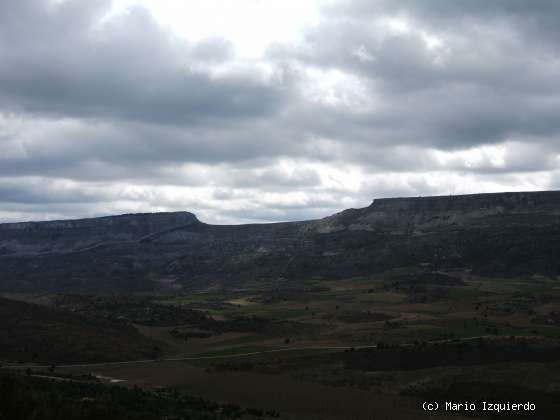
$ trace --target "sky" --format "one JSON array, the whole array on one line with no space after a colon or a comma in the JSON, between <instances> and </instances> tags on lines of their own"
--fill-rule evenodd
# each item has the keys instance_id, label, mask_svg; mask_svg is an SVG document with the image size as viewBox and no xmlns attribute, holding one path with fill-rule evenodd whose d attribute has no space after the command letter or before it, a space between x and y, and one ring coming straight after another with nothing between
<instances>
[{"instance_id":1,"label":"sky","mask_svg":"<svg viewBox=\"0 0 560 420\"><path fill-rule=\"evenodd\" d=\"M324 217L346 208L364 207L379 197L440 195L487 192L560 189L560 2L549 0L202 0L0 0L0 222L64 219L136 212L191 211L203 222L220 224L286 221Z\"/></svg>"}]
</instances>

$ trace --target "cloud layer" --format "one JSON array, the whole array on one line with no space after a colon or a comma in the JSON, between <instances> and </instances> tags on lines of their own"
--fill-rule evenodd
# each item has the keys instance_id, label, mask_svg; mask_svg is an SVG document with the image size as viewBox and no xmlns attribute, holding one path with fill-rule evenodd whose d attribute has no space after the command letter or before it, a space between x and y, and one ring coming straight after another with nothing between
<instances>
[{"instance_id":1,"label":"cloud layer","mask_svg":"<svg viewBox=\"0 0 560 420\"><path fill-rule=\"evenodd\" d=\"M232 40L216 37L193 41L180 37L140 6L112 15L110 0L22 0L15 2L0 0L0 221L79 217L135 211L190 210L207 222L228 223L289 220L320 217L347 207L367 205L374 197L558 188L560 153L560 84L559 31L560 5L547 1L448 2L443 0L413 1L365 0L317 2L321 19L314 25L307 27L298 42L271 44L261 58L243 58Z\"/></svg>"}]
</instances>

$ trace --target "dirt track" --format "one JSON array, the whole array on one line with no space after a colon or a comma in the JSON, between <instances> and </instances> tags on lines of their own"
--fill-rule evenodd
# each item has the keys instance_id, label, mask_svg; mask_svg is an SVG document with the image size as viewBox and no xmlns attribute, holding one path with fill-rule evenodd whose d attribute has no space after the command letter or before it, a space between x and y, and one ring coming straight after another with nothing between
<instances>
[{"instance_id":1,"label":"dirt track","mask_svg":"<svg viewBox=\"0 0 560 420\"><path fill-rule=\"evenodd\" d=\"M377 345L366 345L364 346L319 346L291 347L242 353L236 353L224 355L206 356L185 355L184 357L163 358L151 359L122 361L93 363L85 363L67 364L55 365L59 368L82 368L127 365L156 363L161 362L193 361L200 360L222 359L246 357L271 353L298 351L321 350L328 351L332 351L353 349L358 350L362 349L377 348ZM452 339L428 341L429 344L443 343L463 341L469 341L482 338L491 339L500 338L492 335L483 335L479 336L467 337L459 339ZM51 364L47 365L29 364L9 364L0 367L4 369L22 369L33 368L42 369L49 368ZM516 336L516 338L529 338L536 339L533 336ZM411 347L415 344L401 344L400 347Z\"/></svg>"}]
</instances>

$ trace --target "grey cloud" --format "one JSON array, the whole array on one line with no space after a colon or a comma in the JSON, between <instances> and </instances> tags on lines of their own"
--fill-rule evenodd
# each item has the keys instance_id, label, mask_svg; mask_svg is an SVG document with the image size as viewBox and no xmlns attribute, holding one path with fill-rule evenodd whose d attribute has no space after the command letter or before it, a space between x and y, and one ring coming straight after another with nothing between
<instances>
[{"instance_id":1,"label":"grey cloud","mask_svg":"<svg viewBox=\"0 0 560 420\"><path fill-rule=\"evenodd\" d=\"M560 32L557 22L560 15L560 3L549 0L498 0L490 1L480 0L462 1L428 0L420 2L413 0L396 1L386 0L349 0L333 2L324 8L324 12L330 16L337 17L349 15L355 18L366 19L372 15L389 14L400 14L428 22L435 27L446 30L457 30L460 24L470 25L474 22L488 22L493 25L504 23L522 30L524 35L547 41L553 46L557 47L557 37Z\"/></svg>"},{"instance_id":2,"label":"grey cloud","mask_svg":"<svg viewBox=\"0 0 560 420\"><path fill-rule=\"evenodd\" d=\"M303 166L290 170L284 170L278 167L274 167L262 170L257 169L241 171L236 170L228 171L228 177L222 180L224 185L230 184L236 187L252 188L263 187L274 190L280 188L309 188L321 185L321 180L319 174L315 171L309 168Z\"/></svg>"},{"instance_id":3,"label":"grey cloud","mask_svg":"<svg viewBox=\"0 0 560 420\"><path fill-rule=\"evenodd\" d=\"M465 6L465 12L461 12L464 2L371 2L336 2L335 13L328 14L319 25L308 30L303 46L295 49L290 46L276 46L269 51L270 58L282 62L291 60L325 70L335 69L359 77L371 96L379 98L380 105L366 113L340 112L337 118L327 109L315 113L329 116L318 121L311 129L317 135L329 138L341 138L347 141L368 143L373 147L380 144L421 145L450 150L503 142L515 136L541 137L544 143L560 134L560 121L556 116L560 98L558 79L560 64L553 52L538 48L538 39L532 34L519 34L516 25L498 25L487 20L488 15L497 15L504 21L524 17L522 3L512 2L512 13L507 12L505 1L499 6ZM372 19L394 14L403 9L412 17L410 32L391 34L379 24L373 26ZM431 15L449 14L451 19L467 16L478 21L470 27L445 26ZM430 49L424 37L431 31L441 38L443 46ZM544 15L550 11L540 2L536 2L534 16ZM355 52L360 48L365 59Z\"/></svg>"},{"instance_id":4,"label":"grey cloud","mask_svg":"<svg viewBox=\"0 0 560 420\"><path fill-rule=\"evenodd\" d=\"M0 89L1 95L0 106L6 109L47 115L98 118L121 118L169 124L194 124L202 122L271 115L279 109L285 100L285 93L277 86L265 83L253 74L239 74L217 79L191 65L203 60L222 61L231 57L231 46L225 41L207 40L198 45L189 45L175 38L156 23L148 12L140 8L130 9L129 13L100 24L100 19L110 6L109 1L93 1L83 8L84 1L68 0L56 6L43 1L24 0L20 2L0 2Z\"/></svg>"},{"instance_id":5,"label":"grey cloud","mask_svg":"<svg viewBox=\"0 0 560 420\"><path fill-rule=\"evenodd\" d=\"M396 182L391 182L387 179L383 179L373 182L363 184L360 192L364 197L379 198L404 197L424 195L439 195L447 193L446 189L448 185L442 185L436 186L429 183L427 179L421 177L414 179L406 179Z\"/></svg>"},{"instance_id":6,"label":"grey cloud","mask_svg":"<svg viewBox=\"0 0 560 420\"><path fill-rule=\"evenodd\" d=\"M8 203L31 204L43 204L62 203L66 204L73 203L92 203L102 201L105 197L101 194L89 194L76 187L70 188L62 188L49 181L42 180L33 182L23 179L16 180L0 181L0 202L3 206Z\"/></svg>"},{"instance_id":7,"label":"grey cloud","mask_svg":"<svg viewBox=\"0 0 560 420\"><path fill-rule=\"evenodd\" d=\"M0 219L55 217L85 216L154 209L194 210L202 220L221 222L293 220L323 216L346 207L366 205L376 196L444 194L457 190L534 188L557 186L560 149L560 95L558 50L560 3L539 1L360 0L337 1L325 8L319 25L308 28L301 45L276 45L258 63L268 66L273 74L265 76L252 62L239 62L234 44L226 39L212 38L193 43L178 39L141 8L103 20L112 2L67 0L55 5L46 0L0 1ZM357 190L325 185L325 168L346 172L357 171L364 178ZM335 71L359 83L361 98L346 79L328 93L310 70L327 73ZM407 16L411 31L391 34L376 18ZM464 155L488 145L504 151L497 157L493 148L473 164ZM441 46L428 47L426 34L441 39ZM315 82L319 85L316 97L306 92ZM339 101L329 102L322 96L334 96ZM442 162L436 153L448 153Z\"/></svg>"},{"instance_id":8,"label":"grey cloud","mask_svg":"<svg viewBox=\"0 0 560 420\"><path fill-rule=\"evenodd\" d=\"M193 46L191 54L194 57L199 60L213 62L223 62L234 58L235 51L232 43L226 39L220 38L208 38L202 40Z\"/></svg>"},{"instance_id":9,"label":"grey cloud","mask_svg":"<svg viewBox=\"0 0 560 420\"><path fill-rule=\"evenodd\" d=\"M237 210L229 211L227 216L238 223L251 223L256 221L262 223L284 221L297 221L317 219L334 213L341 210L338 206L334 206L314 208L311 206L296 208L280 208L272 207L266 207L254 209Z\"/></svg>"},{"instance_id":10,"label":"grey cloud","mask_svg":"<svg viewBox=\"0 0 560 420\"><path fill-rule=\"evenodd\" d=\"M113 121L105 122L73 119L53 121L43 119L25 118L14 121L7 117L3 123L7 127L4 139L0 138L0 151L3 147L6 153L0 154L0 175L48 175L83 180L92 180L160 178L187 163L200 163L213 164L251 161L253 166L255 159L266 157L275 158L284 154L296 154L300 147L295 137L280 126L271 133L270 125L255 121L251 124L240 122L228 127L219 126L183 128L158 124Z\"/></svg>"}]
</instances>

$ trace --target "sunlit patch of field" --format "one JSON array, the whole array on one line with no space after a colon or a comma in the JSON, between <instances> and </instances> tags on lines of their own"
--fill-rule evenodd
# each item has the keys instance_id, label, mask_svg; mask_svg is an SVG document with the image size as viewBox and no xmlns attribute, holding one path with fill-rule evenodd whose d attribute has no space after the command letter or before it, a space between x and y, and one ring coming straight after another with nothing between
<instances>
[{"instance_id":1,"label":"sunlit patch of field","mask_svg":"<svg viewBox=\"0 0 560 420\"><path fill-rule=\"evenodd\" d=\"M248 296L246 297L228 300L225 302L227 303L238 306L242 307L246 306L257 305L256 301L251 300L252 296Z\"/></svg>"}]
</instances>

